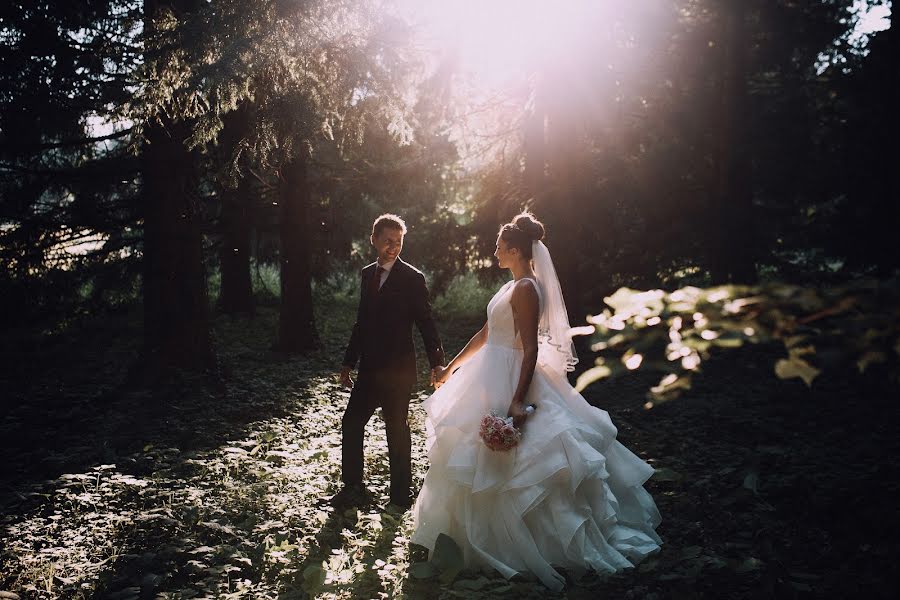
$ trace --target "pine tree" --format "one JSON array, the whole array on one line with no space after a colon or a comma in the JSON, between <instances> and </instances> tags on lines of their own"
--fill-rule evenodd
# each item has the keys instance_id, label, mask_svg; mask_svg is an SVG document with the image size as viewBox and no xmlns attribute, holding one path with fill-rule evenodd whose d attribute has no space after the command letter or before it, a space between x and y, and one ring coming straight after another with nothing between
<instances>
[{"instance_id":1,"label":"pine tree","mask_svg":"<svg viewBox=\"0 0 900 600\"><path fill-rule=\"evenodd\" d=\"M170 366L192 370L206 370L216 366L209 328L209 311L203 255L202 217L197 168L200 157L186 143L192 132L191 116L174 114L163 105L157 113L149 115L142 128L143 142L141 155L144 228L143 262L144 334L144 366L152 371L157 368ZM200 7L198 0L176 0L172 2L149 0L144 3L144 31L148 48L145 58L147 78L144 85L155 85L154 75L188 43L183 29L177 32L183 35L170 36L167 30L173 21L187 22Z\"/></svg>"}]
</instances>

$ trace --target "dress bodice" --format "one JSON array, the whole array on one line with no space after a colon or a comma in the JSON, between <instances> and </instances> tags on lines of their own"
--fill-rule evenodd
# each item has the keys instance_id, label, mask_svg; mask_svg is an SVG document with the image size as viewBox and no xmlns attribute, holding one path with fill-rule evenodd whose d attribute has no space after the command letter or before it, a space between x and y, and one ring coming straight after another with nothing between
<instances>
[{"instance_id":1,"label":"dress bodice","mask_svg":"<svg viewBox=\"0 0 900 600\"><path fill-rule=\"evenodd\" d=\"M488 335L487 344L522 349L522 343L515 326L511 302L513 289L516 282L512 280L503 285L493 297L487 307ZM533 284L538 294L539 305L542 309L543 303L540 288L535 280L530 278L525 278Z\"/></svg>"}]
</instances>

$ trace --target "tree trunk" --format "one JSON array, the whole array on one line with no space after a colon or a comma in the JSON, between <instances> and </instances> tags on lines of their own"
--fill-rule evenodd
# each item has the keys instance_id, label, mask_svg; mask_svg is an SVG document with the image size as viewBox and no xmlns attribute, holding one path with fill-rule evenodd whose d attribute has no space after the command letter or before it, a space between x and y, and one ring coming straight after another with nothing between
<instances>
[{"instance_id":1,"label":"tree trunk","mask_svg":"<svg viewBox=\"0 0 900 600\"><path fill-rule=\"evenodd\" d=\"M310 188L305 157L298 156L283 170L280 201L280 237L281 303L277 349L286 352L302 352L318 347L318 337L315 326L313 309L309 234Z\"/></svg>"},{"instance_id":2,"label":"tree trunk","mask_svg":"<svg viewBox=\"0 0 900 600\"><path fill-rule=\"evenodd\" d=\"M894 229L896 224L900 218L900 182L894 168L896 164L891 165L891 156L897 157L896 143L900 136L900 118L897 113L896 107L900 101L900 90L895 86L889 86L891 99L888 105L896 109L889 111L889 124L887 128L890 138L884 147L892 149L881 154L881 158L885 168L883 172L889 173L887 190L889 203L885 212L889 217L883 223L892 223L890 229ZM880 255L881 275L886 276L900 269L900 258L896 250L894 235L886 231L889 227L882 227L883 234L881 238L883 252ZM900 54L900 34L897 30L896 12L893 12L891 28L881 33L888 35L889 42L889 56L894 57L892 73L888 76L896 82L900 76L900 63L897 59Z\"/></svg>"},{"instance_id":3,"label":"tree trunk","mask_svg":"<svg viewBox=\"0 0 900 600\"><path fill-rule=\"evenodd\" d=\"M220 186L221 208L220 225L222 236L220 260L221 286L219 300L219 309L226 314L252 314L254 310L250 265L251 244L252 186L246 176L239 180L237 188ZM224 160L232 160L238 145L245 135L248 125L249 114L245 107L241 107L225 117L223 131L220 138Z\"/></svg>"},{"instance_id":4,"label":"tree trunk","mask_svg":"<svg viewBox=\"0 0 900 600\"><path fill-rule=\"evenodd\" d=\"M196 157L186 149L184 142L190 131L189 125L161 115L146 126L146 138L141 157L144 222L143 266L144 352L143 368L152 370L168 366L198 371L214 368L215 362L209 329L207 288L203 262L200 203L196 193ZM151 28L160 3L146 2L145 7L145 27Z\"/></svg>"},{"instance_id":5,"label":"tree trunk","mask_svg":"<svg viewBox=\"0 0 900 600\"><path fill-rule=\"evenodd\" d=\"M896 249L896 226L900 219L900 184L896 170L897 151L896 144L900 136L900 120L896 108L900 99L900 92L896 85L886 86L887 101L882 103L883 108L876 113L881 115L882 131L868 145L874 155L872 161L874 176L872 180L878 182L872 196L881 199L874 203L875 207L874 212L882 217L874 217L874 223L867 228L873 239L872 244L867 244L868 262L875 265L879 275L886 278L896 273L900 267L900 254ZM897 30L896 16L892 16L892 24L890 28L877 34L886 38L883 49L888 57L892 57L884 80L897 82L900 75L900 35ZM882 65L888 61L883 57L879 57ZM868 185L864 183L861 188L866 189Z\"/></svg>"},{"instance_id":6,"label":"tree trunk","mask_svg":"<svg viewBox=\"0 0 900 600\"><path fill-rule=\"evenodd\" d=\"M220 250L220 261L221 283L219 302L219 310L226 314L253 314L254 308L250 265L251 243L251 214L250 205L252 188L246 179L242 179L236 189L223 190L221 219L222 235L222 244Z\"/></svg>"},{"instance_id":7,"label":"tree trunk","mask_svg":"<svg viewBox=\"0 0 900 600\"><path fill-rule=\"evenodd\" d=\"M208 301L203 261L200 205L195 192L195 159L182 143L187 134L187 125L167 123L168 127L154 124L148 127L142 157L144 209L144 244L143 253L144 275L143 296L146 358L152 366L172 366L192 370L203 370L215 366L209 330Z\"/></svg>"},{"instance_id":8,"label":"tree trunk","mask_svg":"<svg viewBox=\"0 0 900 600\"><path fill-rule=\"evenodd\" d=\"M733 281L751 284L756 280L755 255L753 244L755 238L752 205L753 192L749 176L749 158L747 154L746 123L748 118L746 53L748 47L744 0L730 0L723 4L724 17L722 38L725 49L723 58L721 106L718 145L718 174L716 192L713 196L712 214L717 216L712 223L712 237L715 241L710 257L711 272L715 282Z\"/></svg>"}]
</instances>

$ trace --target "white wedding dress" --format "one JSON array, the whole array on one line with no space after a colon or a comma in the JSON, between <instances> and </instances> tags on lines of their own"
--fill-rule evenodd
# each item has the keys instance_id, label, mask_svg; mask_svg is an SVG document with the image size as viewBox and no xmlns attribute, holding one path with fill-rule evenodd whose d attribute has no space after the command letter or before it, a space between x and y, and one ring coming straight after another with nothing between
<instances>
[{"instance_id":1,"label":"white wedding dress","mask_svg":"<svg viewBox=\"0 0 900 600\"><path fill-rule=\"evenodd\" d=\"M487 308L489 333L486 344L424 402L429 468L413 510L415 530L412 541L433 551L439 534L448 534L461 548L467 568L494 568L508 579L521 571L535 574L549 589L560 590L565 580L553 567L562 567L577 575L589 569L599 572L613 572L630 567L659 548L661 541L655 530L661 518L651 494L642 488L654 469L616 440L617 430L606 411L590 406L562 375L537 365L525 402L538 407L527 419L519 445L508 453L488 450L477 434L482 416L494 409L505 416L520 376L523 346L515 330L511 302L512 280L495 293Z\"/></svg>"}]
</instances>

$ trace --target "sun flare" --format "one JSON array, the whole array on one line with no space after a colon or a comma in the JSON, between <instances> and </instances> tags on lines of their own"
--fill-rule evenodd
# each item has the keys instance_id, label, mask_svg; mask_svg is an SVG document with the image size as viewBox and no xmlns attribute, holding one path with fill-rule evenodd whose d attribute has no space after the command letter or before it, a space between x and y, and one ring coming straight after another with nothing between
<instances>
[{"instance_id":1,"label":"sun flare","mask_svg":"<svg viewBox=\"0 0 900 600\"><path fill-rule=\"evenodd\" d=\"M631 3L620 0L563 0L553 3L542 0L459 0L452 2L436 0L398 0L401 10L408 15L428 46L440 54L454 56L461 70L472 78L477 85L488 88L502 87L529 75L544 66L577 59L583 50L582 44L600 24L610 22L620 16Z\"/></svg>"}]
</instances>

